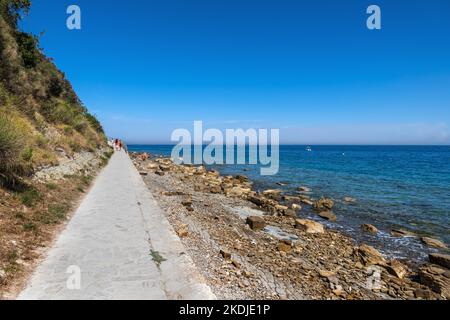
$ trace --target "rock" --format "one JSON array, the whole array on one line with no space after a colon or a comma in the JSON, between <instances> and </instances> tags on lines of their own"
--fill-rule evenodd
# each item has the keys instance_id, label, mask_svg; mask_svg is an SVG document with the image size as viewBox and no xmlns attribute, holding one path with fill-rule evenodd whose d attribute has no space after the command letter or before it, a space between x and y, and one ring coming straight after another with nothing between
<instances>
[{"instance_id":1,"label":"rock","mask_svg":"<svg viewBox=\"0 0 450 320\"><path fill-rule=\"evenodd\" d=\"M231 264L237 268L240 269L241 267L241 265L238 261L234 260L230 260Z\"/></svg>"},{"instance_id":2,"label":"rock","mask_svg":"<svg viewBox=\"0 0 450 320\"><path fill-rule=\"evenodd\" d=\"M435 296L433 292L427 289L422 289L420 288L415 290L414 294L417 299L421 299L430 300L435 298Z\"/></svg>"},{"instance_id":3,"label":"rock","mask_svg":"<svg viewBox=\"0 0 450 320\"><path fill-rule=\"evenodd\" d=\"M276 206L275 204L275 210L278 212L284 213L285 212L289 209L287 206L285 206L277 204Z\"/></svg>"},{"instance_id":4,"label":"rock","mask_svg":"<svg viewBox=\"0 0 450 320\"><path fill-rule=\"evenodd\" d=\"M247 177L243 175L238 175L234 178L237 180L241 183L245 183L249 181L248 177Z\"/></svg>"},{"instance_id":5,"label":"rock","mask_svg":"<svg viewBox=\"0 0 450 320\"><path fill-rule=\"evenodd\" d=\"M422 243L423 243L431 247L443 249L448 248L448 246L440 240L427 237L422 237L421 239Z\"/></svg>"},{"instance_id":6,"label":"rock","mask_svg":"<svg viewBox=\"0 0 450 320\"><path fill-rule=\"evenodd\" d=\"M376 265L380 265L384 266L386 265L386 261L379 251L372 247L365 244L360 245L356 250L356 255L365 266Z\"/></svg>"},{"instance_id":7,"label":"rock","mask_svg":"<svg viewBox=\"0 0 450 320\"><path fill-rule=\"evenodd\" d=\"M147 165L147 169L150 170L155 170L159 168L159 165L158 165L154 163L151 163Z\"/></svg>"},{"instance_id":8,"label":"rock","mask_svg":"<svg viewBox=\"0 0 450 320\"><path fill-rule=\"evenodd\" d=\"M221 187L216 185L217 186L214 186L210 187L209 192L212 194L218 194L222 192L222 188ZM234 196L236 195L232 195L230 196ZM239 196L238 194L237 196Z\"/></svg>"},{"instance_id":9,"label":"rock","mask_svg":"<svg viewBox=\"0 0 450 320\"><path fill-rule=\"evenodd\" d=\"M292 250L292 241L286 240L280 240L278 244L278 250L282 252L290 253Z\"/></svg>"},{"instance_id":10,"label":"rock","mask_svg":"<svg viewBox=\"0 0 450 320\"><path fill-rule=\"evenodd\" d=\"M445 254L433 253L429 255L429 259L431 263L438 265L445 268L450 269L450 255Z\"/></svg>"},{"instance_id":11,"label":"rock","mask_svg":"<svg viewBox=\"0 0 450 320\"><path fill-rule=\"evenodd\" d=\"M291 209L297 212L302 210L302 207L298 204L292 204L291 207Z\"/></svg>"},{"instance_id":12,"label":"rock","mask_svg":"<svg viewBox=\"0 0 450 320\"><path fill-rule=\"evenodd\" d=\"M319 274L322 278L328 278L326 279L333 277L337 276L336 275L336 272L332 271L321 270L320 269Z\"/></svg>"},{"instance_id":13,"label":"rock","mask_svg":"<svg viewBox=\"0 0 450 320\"><path fill-rule=\"evenodd\" d=\"M265 221L262 217L258 216L252 216L248 217L246 222L250 227L253 231L262 230L266 225Z\"/></svg>"},{"instance_id":14,"label":"rock","mask_svg":"<svg viewBox=\"0 0 450 320\"><path fill-rule=\"evenodd\" d=\"M243 198L245 197L253 191L249 188L245 188L238 186L227 190L226 193L227 196Z\"/></svg>"},{"instance_id":15,"label":"rock","mask_svg":"<svg viewBox=\"0 0 450 320\"><path fill-rule=\"evenodd\" d=\"M280 200L281 198L281 190L275 190L271 189L263 192L263 195L268 198L271 199L276 200Z\"/></svg>"},{"instance_id":16,"label":"rock","mask_svg":"<svg viewBox=\"0 0 450 320\"><path fill-rule=\"evenodd\" d=\"M147 172L142 171L138 173L142 176L147 176L148 174L148 172Z\"/></svg>"},{"instance_id":17,"label":"rock","mask_svg":"<svg viewBox=\"0 0 450 320\"><path fill-rule=\"evenodd\" d=\"M313 206L314 210L321 212L322 211L332 210L332 209L334 205L334 201L330 199L326 198L321 198L313 203Z\"/></svg>"},{"instance_id":18,"label":"rock","mask_svg":"<svg viewBox=\"0 0 450 320\"><path fill-rule=\"evenodd\" d=\"M187 200L183 200L181 204L185 207L190 207L194 204L193 203L191 199L185 199Z\"/></svg>"},{"instance_id":19,"label":"rock","mask_svg":"<svg viewBox=\"0 0 450 320\"><path fill-rule=\"evenodd\" d=\"M324 219L330 221L336 221L337 219L336 215L333 212L329 211L325 211L318 213L319 216Z\"/></svg>"},{"instance_id":20,"label":"rock","mask_svg":"<svg viewBox=\"0 0 450 320\"><path fill-rule=\"evenodd\" d=\"M159 176L163 176L166 174L164 172L160 171L156 171L155 174Z\"/></svg>"},{"instance_id":21,"label":"rock","mask_svg":"<svg viewBox=\"0 0 450 320\"><path fill-rule=\"evenodd\" d=\"M362 226L361 224L361 229L366 232L368 232L373 234L377 234L378 233L378 229L374 226L370 224L363 224Z\"/></svg>"},{"instance_id":22,"label":"rock","mask_svg":"<svg viewBox=\"0 0 450 320\"><path fill-rule=\"evenodd\" d=\"M343 201L347 203L355 203L358 201L354 198L348 197L344 197Z\"/></svg>"},{"instance_id":23,"label":"rock","mask_svg":"<svg viewBox=\"0 0 450 320\"><path fill-rule=\"evenodd\" d=\"M385 267L389 274L393 275L402 280L407 273L407 270L405 266L400 262L397 260L393 260L386 266Z\"/></svg>"},{"instance_id":24,"label":"rock","mask_svg":"<svg viewBox=\"0 0 450 320\"><path fill-rule=\"evenodd\" d=\"M447 270L433 265L427 265L422 267L419 271L419 277L420 283L428 287L435 292L439 294L448 300L450 297L450 279Z\"/></svg>"},{"instance_id":25,"label":"rock","mask_svg":"<svg viewBox=\"0 0 450 320\"><path fill-rule=\"evenodd\" d=\"M283 195L281 199L286 202L291 202L300 201L300 197L289 195Z\"/></svg>"},{"instance_id":26,"label":"rock","mask_svg":"<svg viewBox=\"0 0 450 320\"><path fill-rule=\"evenodd\" d=\"M391 230L391 235L395 237L412 237L417 236L414 233L403 229L395 229Z\"/></svg>"},{"instance_id":27,"label":"rock","mask_svg":"<svg viewBox=\"0 0 450 320\"><path fill-rule=\"evenodd\" d=\"M177 233L180 238L187 237L189 233L189 226L187 224L183 224L177 231Z\"/></svg>"},{"instance_id":28,"label":"rock","mask_svg":"<svg viewBox=\"0 0 450 320\"><path fill-rule=\"evenodd\" d=\"M265 202L263 198L256 196L250 196L246 199L249 201L253 203L258 206L263 207L265 204Z\"/></svg>"},{"instance_id":29,"label":"rock","mask_svg":"<svg viewBox=\"0 0 450 320\"><path fill-rule=\"evenodd\" d=\"M307 233L312 234L323 234L325 231L323 225L317 222L311 220L303 219L297 219L296 221L295 228Z\"/></svg>"},{"instance_id":30,"label":"rock","mask_svg":"<svg viewBox=\"0 0 450 320\"><path fill-rule=\"evenodd\" d=\"M245 269L242 273L246 278L250 278L254 275L252 273L246 270Z\"/></svg>"},{"instance_id":31,"label":"rock","mask_svg":"<svg viewBox=\"0 0 450 320\"><path fill-rule=\"evenodd\" d=\"M310 188L303 186L302 186L297 189L298 191L308 193L312 191Z\"/></svg>"},{"instance_id":32,"label":"rock","mask_svg":"<svg viewBox=\"0 0 450 320\"><path fill-rule=\"evenodd\" d=\"M313 201L312 201L308 199L301 199L301 202L308 205L312 206L314 205Z\"/></svg>"},{"instance_id":33,"label":"rock","mask_svg":"<svg viewBox=\"0 0 450 320\"><path fill-rule=\"evenodd\" d=\"M296 211L292 209L287 209L289 210L285 210L284 214L286 217L297 218L297 211Z\"/></svg>"},{"instance_id":34,"label":"rock","mask_svg":"<svg viewBox=\"0 0 450 320\"><path fill-rule=\"evenodd\" d=\"M228 252L223 250L220 250L220 254L223 258L227 260L231 259L231 255L232 257L231 253Z\"/></svg>"}]
</instances>

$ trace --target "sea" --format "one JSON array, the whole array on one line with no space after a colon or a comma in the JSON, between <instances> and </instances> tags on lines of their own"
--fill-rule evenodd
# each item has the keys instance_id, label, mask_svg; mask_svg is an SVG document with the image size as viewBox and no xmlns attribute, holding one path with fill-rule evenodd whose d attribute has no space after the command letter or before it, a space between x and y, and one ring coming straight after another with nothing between
<instances>
[{"instance_id":1,"label":"sea","mask_svg":"<svg viewBox=\"0 0 450 320\"><path fill-rule=\"evenodd\" d=\"M280 189L286 194L296 195L300 186L311 188L310 196L314 198L329 197L335 200L336 204L333 210L339 219L334 223L325 222L308 208L302 210L299 216L319 221L354 238L357 243L367 243L376 247L389 257L417 261L425 261L429 253L437 251L422 244L419 237L427 236L439 239L450 245L450 146L313 146L288 145L280 147L279 159L280 163L279 174L272 176L261 176L259 165L222 165L208 166L226 175L246 175L252 180L257 191L269 189ZM147 152L154 156L171 156L173 145L129 145L129 151ZM412 232L420 236L399 238L391 235L391 229L404 229ZM381 231L376 235L371 235L361 230L361 225L366 223L373 224ZM345 197L355 198L356 202L350 204L343 201Z\"/></svg>"}]
</instances>

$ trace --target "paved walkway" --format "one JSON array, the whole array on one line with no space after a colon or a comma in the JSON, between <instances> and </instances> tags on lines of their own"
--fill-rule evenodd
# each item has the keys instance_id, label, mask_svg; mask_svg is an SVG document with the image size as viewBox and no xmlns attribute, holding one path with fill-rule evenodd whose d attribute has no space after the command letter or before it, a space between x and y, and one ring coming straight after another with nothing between
<instances>
[{"instance_id":1,"label":"paved walkway","mask_svg":"<svg viewBox=\"0 0 450 320\"><path fill-rule=\"evenodd\" d=\"M135 299L139 300L156 299L190 299L199 300L216 298L197 272L191 259L185 254L183 246L137 172L128 156L123 151L114 154L108 165L99 175L93 187L66 228L62 233L46 258L36 271L26 289L19 295L19 299L71 300L76 299L90 300L95 299ZM159 253L166 260L158 266L151 255L151 251Z\"/></svg>"}]
</instances>

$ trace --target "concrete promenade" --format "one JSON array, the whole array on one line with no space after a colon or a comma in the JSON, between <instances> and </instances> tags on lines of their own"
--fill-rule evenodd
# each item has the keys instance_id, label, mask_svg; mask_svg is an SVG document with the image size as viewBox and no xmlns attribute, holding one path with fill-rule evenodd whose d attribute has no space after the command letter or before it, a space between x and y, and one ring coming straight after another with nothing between
<instances>
[{"instance_id":1,"label":"concrete promenade","mask_svg":"<svg viewBox=\"0 0 450 320\"><path fill-rule=\"evenodd\" d=\"M92 188L68 224L33 275L26 289L19 295L18 299L31 300L98 300L135 299L139 300L158 299L192 299L196 300L215 299L214 295L198 273L191 259L185 252L182 244L139 175L128 156L123 152L116 152L97 178Z\"/></svg>"}]
</instances>

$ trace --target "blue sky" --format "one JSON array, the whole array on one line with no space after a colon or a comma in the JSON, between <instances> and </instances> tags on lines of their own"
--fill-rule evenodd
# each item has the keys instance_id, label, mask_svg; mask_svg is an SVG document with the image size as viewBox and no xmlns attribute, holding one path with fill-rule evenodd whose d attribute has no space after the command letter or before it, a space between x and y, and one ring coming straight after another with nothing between
<instances>
[{"instance_id":1,"label":"blue sky","mask_svg":"<svg viewBox=\"0 0 450 320\"><path fill-rule=\"evenodd\" d=\"M81 99L102 122L109 136L124 138L128 143L163 143L169 141L172 130L179 128L191 129L195 120L203 120L207 128L280 128L282 143L321 144L450 144L450 0L412 0L408 1L322 0L130 0L123 2L104 0L33 0L32 11L22 24L25 30L37 33L46 31L40 42L45 51L67 75ZM82 31L69 31L66 27L66 8L71 4L79 5L82 12ZM366 9L371 4L380 5L382 12L382 30L369 31L366 26Z\"/></svg>"}]
</instances>

